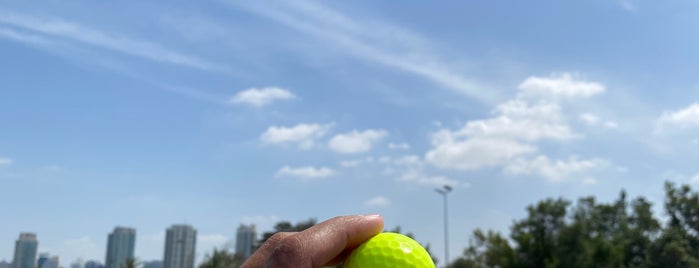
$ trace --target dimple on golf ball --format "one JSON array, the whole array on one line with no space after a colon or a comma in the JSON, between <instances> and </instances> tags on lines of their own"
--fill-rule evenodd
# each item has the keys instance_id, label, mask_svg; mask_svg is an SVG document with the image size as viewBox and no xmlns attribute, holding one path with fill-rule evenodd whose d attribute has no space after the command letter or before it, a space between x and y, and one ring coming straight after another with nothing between
<instances>
[{"instance_id":1,"label":"dimple on golf ball","mask_svg":"<svg viewBox=\"0 0 699 268\"><path fill-rule=\"evenodd\" d=\"M434 268L435 266L428 252L416 241L402 234L386 232L388 233L381 233L371 238L352 251L351 255L347 259L342 268L395 268L399 267L430 268Z\"/></svg>"}]
</instances>

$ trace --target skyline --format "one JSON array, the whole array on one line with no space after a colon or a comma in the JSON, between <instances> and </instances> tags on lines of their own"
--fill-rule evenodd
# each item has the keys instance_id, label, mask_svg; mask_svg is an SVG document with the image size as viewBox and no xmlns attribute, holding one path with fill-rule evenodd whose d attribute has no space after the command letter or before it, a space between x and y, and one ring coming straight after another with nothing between
<instances>
[{"instance_id":1,"label":"skyline","mask_svg":"<svg viewBox=\"0 0 699 268\"><path fill-rule=\"evenodd\" d=\"M693 163L699 149L699 84L693 71L699 68L698 3L671 1L661 3L637 0L563 2L550 0L531 3L441 1L437 3L406 3L400 6L388 1L355 1L351 3L328 3L317 1L211 1L174 1L166 6L156 1L122 4L85 1L36 3L16 1L0 3L0 185L1 241L14 241L20 232L34 231L39 237L39 252L49 252L70 263L76 258L104 260L108 233L115 226L132 226L139 230L134 253L145 260L162 259L166 228L175 222L197 227L197 257L232 241L239 224L255 224L262 234L279 221L325 220L337 215L379 213L386 219L386 230L399 226L422 243L429 243L435 256L444 256L441 198L433 189L448 184L455 188L449 195L450 259L454 259L464 250L475 227L505 231L513 220L525 216L525 206L548 197L576 198L593 194L600 201L613 200L622 188L631 196L647 196L660 217L665 180L698 185L699 171ZM12 258L13 245L0 243L0 260Z\"/></svg>"}]
</instances>

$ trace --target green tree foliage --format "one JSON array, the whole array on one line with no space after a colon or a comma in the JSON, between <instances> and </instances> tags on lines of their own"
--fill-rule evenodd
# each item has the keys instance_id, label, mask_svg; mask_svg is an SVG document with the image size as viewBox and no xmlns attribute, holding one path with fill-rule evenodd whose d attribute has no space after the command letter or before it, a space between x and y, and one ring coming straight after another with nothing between
<instances>
[{"instance_id":1,"label":"green tree foliage","mask_svg":"<svg viewBox=\"0 0 699 268\"><path fill-rule=\"evenodd\" d=\"M223 249L221 250L215 249L212 253L206 255L204 260L199 266L199 268L237 268L242 264L244 260L242 256L228 252L228 251Z\"/></svg>"},{"instance_id":2,"label":"green tree foliage","mask_svg":"<svg viewBox=\"0 0 699 268\"><path fill-rule=\"evenodd\" d=\"M475 230L463 255L450 264L450 268L493 267L514 267L518 268L541 267L699 267L699 195L686 185L678 187L671 183L665 183L665 212L669 219L663 227L651 212L652 204L641 196L629 202L624 191L620 193L617 199L609 203L598 203L593 196L580 198L574 205L569 201L562 199L547 199L527 207L527 217L513 223L509 239L494 231Z\"/></svg>"},{"instance_id":3,"label":"green tree foliage","mask_svg":"<svg viewBox=\"0 0 699 268\"><path fill-rule=\"evenodd\" d=\"M274 230L263 233L261 240L260 239L258 243L258 247L262 244L268 239L278 232L299 232L307 229L315 225L318 221L314 218L307 219L309 220L299 222L294 225L287 221L280 221L274 226Z\"/></svg>"},{"instance_id":4,"label":"green tree foliage","mask_svg":"<svg viewBox=\"0 0 699 268\"><path fill-rule=\"evenodd\" d=\"M135 258L127 258L125 262L121 265L121 267L126 268L135 268L139 266L140 264L140 262Z\"/></svg>"}]
</instances>

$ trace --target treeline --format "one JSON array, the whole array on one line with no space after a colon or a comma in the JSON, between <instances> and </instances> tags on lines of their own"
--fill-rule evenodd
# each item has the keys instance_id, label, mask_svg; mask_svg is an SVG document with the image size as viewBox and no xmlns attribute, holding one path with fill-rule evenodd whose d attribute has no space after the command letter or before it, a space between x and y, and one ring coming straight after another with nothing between
<instances>
[{"instance_id":1,"label":"treeline","mask_svg":"<svg viewBox=\"0 0 699 268\"><path fill-rule=\"evenodd\" d=\"M580 198L575 204L565 199L547 199L527 207L528 216L513 223L508 237L493 231L475 230L469 244L461 257L450 264L449 268L494 267L514 267L518 268L539 267L699 267L699 195L687 185L677 186L669 181L665 186L665 195L664 208L666 218L662 221L654 216L651 209L652 204L641 196L629 201L625 192L621 192L616 200L610 203L598 203L594 197Z\"/></svg>"}]
</instances>

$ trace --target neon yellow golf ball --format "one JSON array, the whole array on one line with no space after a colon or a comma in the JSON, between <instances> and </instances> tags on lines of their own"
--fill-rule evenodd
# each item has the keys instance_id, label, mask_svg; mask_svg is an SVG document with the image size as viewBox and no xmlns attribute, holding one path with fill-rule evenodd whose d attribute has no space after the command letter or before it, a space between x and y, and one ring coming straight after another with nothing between
<instances>
[{"instance_id":1,"label":"neon yellow golf ball","mask_svg":"<svg viewBox=\"0 0 699 268\"><path fill-rule=\"evenodd\" d=\"M434 268L435 266L428 252L416 241L402 234L386 232L388 233L381 233L371 238L352 251L351 255L347 259L342 268L398 268L402 267L419 268Z\"/></svg>"}]
</instances>

